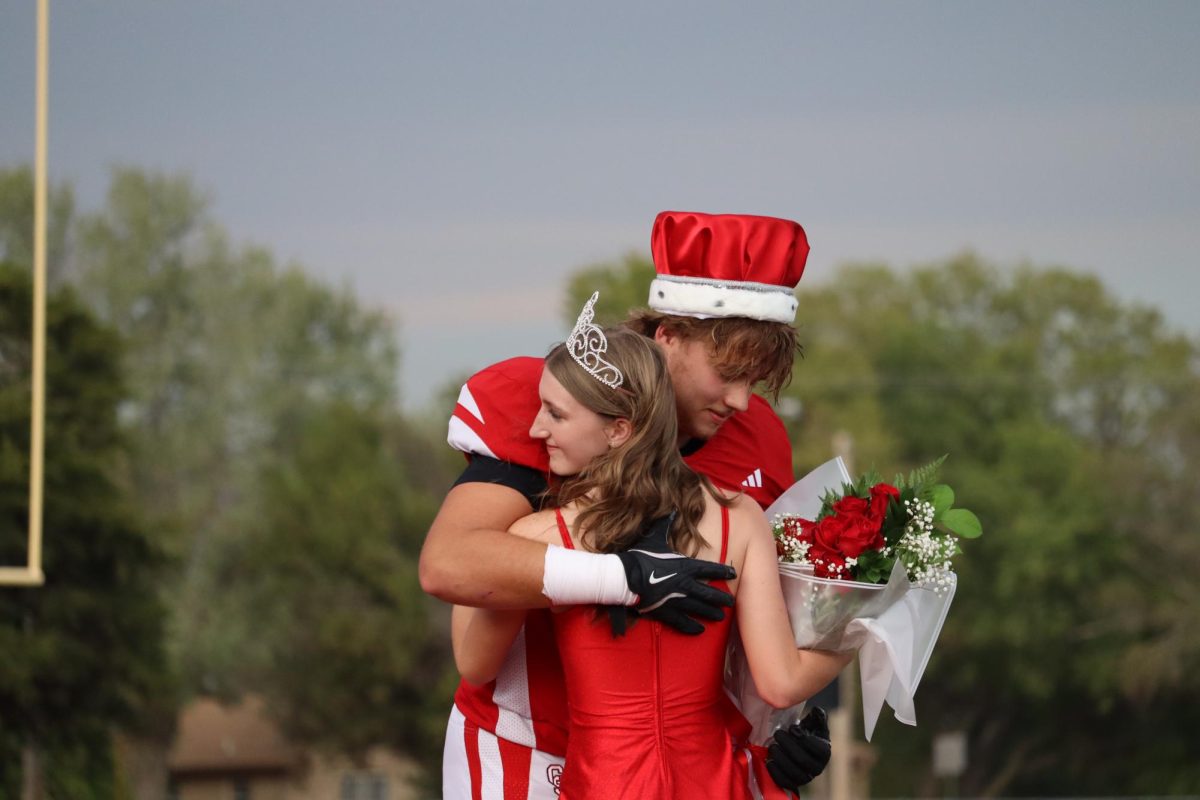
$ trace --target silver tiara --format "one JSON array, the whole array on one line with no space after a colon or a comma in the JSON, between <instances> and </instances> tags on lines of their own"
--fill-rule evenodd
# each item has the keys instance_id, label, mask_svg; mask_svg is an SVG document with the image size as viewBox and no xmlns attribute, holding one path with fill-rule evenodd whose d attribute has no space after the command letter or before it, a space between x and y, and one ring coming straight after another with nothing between
<instances>
[{"instance_id":1,"label":"silver tiara","mask_svg":"<svg viewBox=\"0 0 1200 800\"><path fill-rule=\"evenodd\" d=\"M606 337L601 329L592 322L594 317L593 307L598 298L598 292L594 292L585 304L574 327L565 342L566 348L571 357L596 379L613 388L619 388L623 382L623 375L617 367L602 358L608 345Z\"/></svg>"}]
</instances>

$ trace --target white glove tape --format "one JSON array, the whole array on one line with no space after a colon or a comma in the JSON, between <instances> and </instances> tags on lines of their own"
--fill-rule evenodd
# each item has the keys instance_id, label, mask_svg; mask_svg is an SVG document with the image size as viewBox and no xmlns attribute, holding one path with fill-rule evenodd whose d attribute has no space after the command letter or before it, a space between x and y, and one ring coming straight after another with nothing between
<instances>
[{"instance_id":1,"label":"white glove tape","mask_svg":"<svg viewBox=\"0 0 1200 800\"><path fill-rule=\"evenodd\" d=\"M597 554L551 545L547 549L544 563L543 594L550 600L552 605L570 605L591 604L631 606L637 602L639 596L629 591L625 572L621 561L615 554Z\"/></svg>"}]
</instances>

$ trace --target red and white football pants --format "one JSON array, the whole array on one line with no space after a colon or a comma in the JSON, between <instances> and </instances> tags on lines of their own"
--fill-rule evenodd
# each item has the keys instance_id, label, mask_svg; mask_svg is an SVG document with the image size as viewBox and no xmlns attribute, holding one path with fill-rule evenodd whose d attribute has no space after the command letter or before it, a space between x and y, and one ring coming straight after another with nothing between
<instances>
[{"instance_id":1,"label":"red and white football pants","mask_svg":"<svg viewBox=\"0 0 1200 800\"><path fill-rule=\"evenodd\" d=\"M443 800L557 800L564 758L501 739L466 719L455 705L448 721L443 761Z\"/></svg>"}]
</instances>

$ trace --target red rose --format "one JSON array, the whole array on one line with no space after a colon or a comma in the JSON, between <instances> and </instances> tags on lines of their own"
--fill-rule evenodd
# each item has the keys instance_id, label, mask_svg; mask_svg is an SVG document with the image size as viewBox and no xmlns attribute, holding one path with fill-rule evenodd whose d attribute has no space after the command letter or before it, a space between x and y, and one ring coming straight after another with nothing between
<instances>
[{"instance_id":1,"label":"red rose","mask_svg":"<svg viewBox=\"0 0 1200 800\"><path fill-rule=\"evenodd\" d=\"M799 540L811 544L815 539L816 533L819 523L804 519L799 519L798 522L799 531L796 537Z\"/></svg>"},{"instance_id":2,"label":"red rose","mask_svg":"<svg viewBox=\"0 0 1200 800\"><path fill-rule=\"evenodd\" d=\"M813 528L814 545L835 553L842 553L842 548L841 540L849 524L850 516L838 513L824 518Z\"/></svg>"},{"instance_id":3,"label":"red rose","mask_svg":"<svg viewBox=\"0 0 1200 800\"><path fill-rule=\"evenodd\" d=\"M870 488L871 497L868 515L876 522L877 527L881 526L886 515L889 504L893 499L898 500L900 496L899 490L895 487L885 483L879 483Z\"/></svg>"},{"instance_id":4,"label":"red rose","mask_svg":"<svg viewBox=\"0 0 1200 800\"><path fill-rule=\"evenodd\" d=\"M840 499L833 504L832 508L835 514L849 514L854 515L867 513L868 505L868 501L853 495L849 495Z\"/></svg>"},{"instance_id":5,"label":"red rose","mask_svg":"<svg viewBox=\"0 0 1200 800\"><path fill-rule=\"evenodd\" d=\"M844 558L837 552L815 544L808 552L807 558L813 564L814 576L824 578L846 578Z\"/></svg>"},{"instance_id":6,"label":"red rose","mask_svg":"<svg viewBox=\"0 0 1200 800\"><path fill-rule=\"evenodd\" d=\"M847 558L857 558L863 551L881 549L884 545L884 540L879 524L867 516L856 516L848 520L840 539L840 550Z\"/></svg>"},{"instance_id":7,"label":"red rose","mask_svg":"<svg viewBox=\"0 0 1200 800\"><path fill-rule=\"evenodd\" d=\"M840 549L840 540L847 521L840 514L826 517L815 523L802 523L802 527L810 545L807 554L808 561L813 564L815 576L825 578L841 578L844 567L844 557Z\"/></svg>"}]
</instances>

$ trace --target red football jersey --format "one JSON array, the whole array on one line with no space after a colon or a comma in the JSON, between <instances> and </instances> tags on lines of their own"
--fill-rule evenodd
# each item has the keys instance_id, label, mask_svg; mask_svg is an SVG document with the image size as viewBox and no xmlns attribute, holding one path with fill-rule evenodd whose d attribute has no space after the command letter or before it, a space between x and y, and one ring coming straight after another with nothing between
<instances>
[{"instance_id":1,"label":"red football jersey","mask_svg":"<svg viewBox=\"0 0 1200 800\"><path fill-rule=\"evenodd\" d=\"M735 415L721 425L716 434L683 460L695 471L708 477L718 486L743 491L757 502L764 510L794 483L791 446L785 426L766 401L757 395L752 395L747 410Z\"/></svg>"},{"instance_id":2,"label":"red football jersey","mask_svg":"<svg viewBox=\"0 0 1200 800\"><path fill-rule=\"evenodd\" d=\"M547 626L546 612L531 612L531 618L507 657L498 680L481 686L460 682L455 701L466 718L501 738L557 755L565 755L566 708L562 672L557 650ZM448 444L468 455L479 454L548 473L548 456L542 442L531 438L528 433L540 406L537 389L543 365L541 358L519 357L494 364L469 378L461 391L449 423ZM765 508L794 482L790 445L784 425L765 400L752 395L748 409L727 420L713 437L684 459L691 467L724 488L744 491Z\"/></svg>"},{"instance_id":3,"label":"red football jersey","mask_svg":"<svg viewBox=\"0 0 1200 800\"><path fill-rule=\"evenodd\" d=\"M477 454L528 467L544 473L548 471L548 459L543 442L530 438L529 430L540 406L537 390L543 363L540 358L520 357L497 363L472 376L462 388L449 424L448 441L453 447L467 454ZM794 482L790 445L785 426L763 398L752 394L747 411L735 415L723 424L714 436L684 459L690 466L724 488L743 490L765 508Z\"/></svg>"},{"instance_id":4,"label":"red football jersey","mask_svg":"<svg viewBox=\"0 0 1200 800\"><path fill-rule=\"evenodd\" d=\"M451 446L469 455L477 454L532 468L543 473L548 473L548 455L543 443L530 437L529 431L540 406L538 390L544 359L529 357L518 357L495 364L473 375L462 387L449 423L448 441Z\"/></svg>"}]
</instances>

